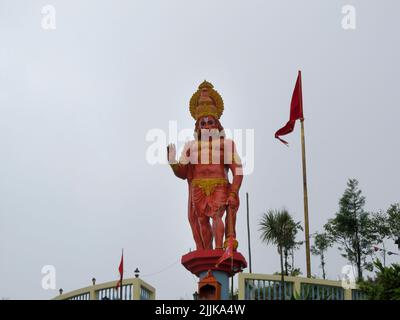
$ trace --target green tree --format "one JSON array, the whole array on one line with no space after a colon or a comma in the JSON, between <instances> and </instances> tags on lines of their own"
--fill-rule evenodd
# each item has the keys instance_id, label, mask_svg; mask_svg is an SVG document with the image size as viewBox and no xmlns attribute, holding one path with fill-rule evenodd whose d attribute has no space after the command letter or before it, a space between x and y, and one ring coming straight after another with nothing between
<instances>
[{"instance_id":1,"label":"green tree","mask_svg":"<svg viewBox=\"0 0 400 320\"><path fill-rule=\"evenodd\" d=\"M391 239L397 242L400 237L400 203L395 203L397 204L392 204L386 212L382 211L377 212L371 214L371 230L375 239L375 244L383 246L383 250L376 249L383 252L383 266L386 267L386 254L385 239Z\"/></svg>"},{"instance_id":2,"label":"green tree","mask_svg":"<svg viewBox=\"0 0 400 320\"><path fill-rule=\"evenodd\" d=\"M301 227L299 222L296 223L286 209L281 210L269 210L265 213L263 215L259 223L261 234L261 240L267 244L271 243L277 246L278 252L280 256L281 274L281 299L285 300L284 289L284 275L287 274L287 261L286 264L286 273L284 266L284 259L285 251L288 252L296 243L295 239L297 232Z\"/></svg>"},{"instance_id":3,"label":"green tree","mask_svg":"<svg viewBox=\"0 0 400 320\"><path fill-rule=\"evenodd\" d=\"M373 251L372 247L376 239L371 228L371 220L368 212L364 211L365 199L358 187L358 181L355 179L349 179L346 190L339 201L339 209L334 219L330 219L324 227L330 238L334 242L338 244L339 249L344 257L351 263L356 265L358 274L358 279L362 281L363 273L363 269L370 269L373 265L367 261L367 257L372 255Z\"/></svg>"},{"instance_id":4,"label":"green tree","mask_svg":"<svg viewBox=\"0 0 400 320\"><path fill-rule=\"evenodd\" d=\"M300 268L292 268L290 274L290 276L296 277L301 275L302 273Z\"/></svg>"},{"instance_id":5,"label":"green tree","mask_svg":"<svg viewBox=\"0 0 400 320\"><path fill-rule=\"evenodd\" d=\"M390 235L390 227L389 225L388 216L386 212L385 212L380 211L375 213L371 213L370 217L371 231L372 236L374 239L374 243L377 245L381 245L383 246L383 250L381 250L383 255L383 265L385 268L386 264L386 254L385 239L387 239Z\"/></svg>"},{"instance_id":6,"label":"green tree","mask_svg":"<svg viewBox=\"0 0 400 320\"><path fill-rule=\"evenodd\" d=\"M285 275L296 276L302 273L301 272L299 268L295 268L295 251L298 250L303 243L302 241L296 241L296 237L299 230L303 231L303 229L300 222L294 222L293 220L292 233L288 238L288 240L284 248L285 264ZM289 258L291 262L290 264L289 262Z\"/></svg>"},{"instance_id":7,"label":"green tree","mask_svg":"<svg viewBox=\"0 0 400 320\"><path fill-rule=\"evenodd\" d=\"M378 259L374 264L377 269L376 276L374 279L370 278L366 281L362 281L359 285L361 290L367 294L368 299L375 300L400 300L400 264L393 264L389 267L384 267Z\"/></svg>"},{"instance_id":8,"label":"green tree","mask_svg":"<svg viewBox=\"0 0 400 320\"><path fill-rule=\"evenodd\" d=\"M321 266L323 274L323 279L326 279L325 264L325 252L326 252L328 248L332 246L332 243L330 239L326 233L316 233L314 237L314 245L312 245L311 249L311 253L316 256L319 256L321 261Z\"/></svg>"},{"instance_id":9,"label":"green tree","mask_svg":"<svg viewBox=\"0 0 400 320\"><path fill-rule=\"evenodd\" d=\"M295 268L294 261L294 254L296 250L298 250L303 242L297 242L296 239L297 234L299 230L303 230L302 226L301 226L300 222L294 223L296 222L292 221L292 227L291 232L288 236L287 240L284 247L284 258L285 264L284 262L285 270L285 275L290 275L292 276L300 271ZM289 263L289 258L291 261L291 263Z\"/></svg>"},{"instance_id":10,"label":"green tree","mask_svg":"<svg viewBox=\"0 0 400 320\"><path fill-rule=\"evenodd\" d=\"M396 241L400 238L400 203L396 203L391 205L387 211L387 218L389 229L389 237Z\"/></svg>"}]
</instances>

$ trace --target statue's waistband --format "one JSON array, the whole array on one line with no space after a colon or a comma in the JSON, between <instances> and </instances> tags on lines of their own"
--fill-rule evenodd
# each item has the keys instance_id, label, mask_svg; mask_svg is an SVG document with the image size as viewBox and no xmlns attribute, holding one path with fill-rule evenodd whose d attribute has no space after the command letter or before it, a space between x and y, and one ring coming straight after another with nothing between
<instances>
[{"instance_id":1,"label":"statue's waistband","mask_svg":"<svg viewBox=\"0 0 400 320\"><path fill-rule=\"evenodd\" d=\"M212 194L215 188L215 187L220 186L227 185L229 181L225 178L197 178L192 180L191 185L194 186L200 187L205 193L208 196Z\"/></svg>"}]
</instances>

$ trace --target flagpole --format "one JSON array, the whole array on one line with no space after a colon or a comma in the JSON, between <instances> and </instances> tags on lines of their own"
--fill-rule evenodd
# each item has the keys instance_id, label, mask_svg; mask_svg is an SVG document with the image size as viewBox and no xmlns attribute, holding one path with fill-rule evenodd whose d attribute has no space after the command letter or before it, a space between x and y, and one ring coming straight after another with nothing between
<instances>
[{"instance_id":1,"label":"flagpole","mask_svg":"<svg viewBox=\"0 0 400 320\"><path fill-rule=\"evenodd\" d=\"M303 178L303 182L304 204L304 209L305 231L306 254L307 273L307 277L311 279L311 272L310 253L310 249L309 228L308 205L307 179L306 173L306 169L305 146L304 125L304 121L302 118L301 123L301 131L302 153L302 158Z\"/></svg>"},{"instance_id":2,"label":"flagpole","mask_svg":"<svg viewBox=\"0 0 400 320\"><path fill-rule=\"evenodd\" d=\"M306 253L306 257L307 277L311 279L311 273L310 250L310 245L309 228L308 205L307 179L306 172L306 166L305 145L304 122L304 118L300 119L301 125L301 134L302 156L302 161L303 181L303 185L304 207L304 213L305 235ZM300 85L300 96L301 110L303 110L302 93L301 75L301 71L299 71Z\"/></svg>"},{"instance_id":3,"label":"flagpole","mask_svg":"<svg viewBox=\"0 0 400 320\"><path fill-rule=\"evenodd\" d=\"M122 293L122 287L123 281L123 277L121 277L120 293L120 300L123 300Z\"/></svg>"}]
</instances>

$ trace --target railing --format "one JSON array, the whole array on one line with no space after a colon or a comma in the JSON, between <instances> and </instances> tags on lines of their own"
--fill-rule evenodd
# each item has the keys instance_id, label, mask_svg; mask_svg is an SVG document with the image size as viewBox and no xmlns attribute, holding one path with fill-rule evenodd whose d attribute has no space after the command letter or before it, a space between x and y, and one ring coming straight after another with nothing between
<instances>
[{"instance_id":1,"label":"railing","mask_svg":"<svg viewBox=\"0 0 400 320\"><path fill-rule=\"evenodd\" d=\"M342 287L341 281L334 281L308 278L285 276L283 289L286 300L296 299L303 300L362 300L367 297L357 288L353 289L346 289ZM280 275L251 274L245 273L239 273L239 300L282 300L282 287Z\"/></svg>"},{"instance_id":2,"label":"railing","mask_svg":"<svg viewBox=\"0 0 400 320\"><path fill-rule=\"evenodd\" d=\"M245 300L277 300L281 299L282 291L281 281L271 280L267 280L249 279L245 283ZM293 292L293 282L284 282L284 289L285 299L291 299Z\"/></svg>"},{"instance_id":3,"label":"railing","mask_svg":"<svg viewBox=\"0 0 400 320\"><path fill-rule=\"evenodd\" d=\"M59 295L52 300L154 300L156 292L154 288L139 278L132 278L130 279L124 279L122 285L122 298L120 295L121 293L120 288L116 289L117 281L109 282L90 286Z\"/></svg>"},{"instance_id":4,"label":"railing","mask_svg":"<svg viewBox=\"0 0 400 320\"><path fill-rule=\"evenodd\" d=\"M140 292L140 300L151 300L151 296L152 292L147 289L143 287L141 287Z\"/></svg>"},{"instance_id":5,"label":"railing","mask_svg":"<svg viewBox=\"0 0 400 320\"><path fill-rule=\"evenodd\" d=\"M354 289L356 290L352 290L352 300L367 300L367 296L366 293L361 291L362 290Z\"/></svg>"},{"instance_id":6,"label":"railing","mask_svg":"<svg viewBox=\"0 0 400 320\"><path fill-rule=\"evenodd\" d=\"M78 295L73 296L68 299L71 300L90 300L90 293L88 292L89 293L85 293Z\"/></svg>"},{"instance_id":7,"label":"railing","mask_svg":"<svg viewBox=\"0 0 400 320\"><path fill-rule=\"evenodd\" d=\"M306 300L344 300L344 288L338 286L318 284L306 283L301 283L301 293L300 298Z\"/></svg>"},{"instance_id":8,"label":"railing","mask_svg":"<svg viewBox=\"0 0 400 320\"><path fill-rule=\"evenodd\" d=\"M132 284L128 284L126 285L122 285L122 299L120 295L121 293L120 288L118 288L118 290L114 288L107 288L101 289L96 292L97 296L97 300L133 300L132 296L133 294L133 286Z\"/></svg>"}]
</instances>

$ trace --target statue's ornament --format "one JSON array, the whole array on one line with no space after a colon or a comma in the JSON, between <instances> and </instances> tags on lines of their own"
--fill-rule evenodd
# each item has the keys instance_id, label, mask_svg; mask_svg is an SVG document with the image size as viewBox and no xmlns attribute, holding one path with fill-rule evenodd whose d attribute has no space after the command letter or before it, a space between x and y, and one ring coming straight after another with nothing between
<instances>
[{"instance_id":1,"label":"statue's ornament","mask_svg":"<svg viewBox=\"0 0 400 320\"><path fill-rule=\"evenodd\" d=\"M200 118L204 116L213 116L219 120L224 110L224 105L223 100L220 94L216 91L211 83L205 80L199 85L198 89L192 96L190 100L190 112L192 116L196 121Z\"/></svg>"}]
</instances>

